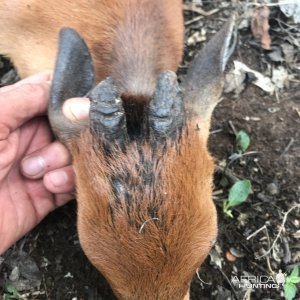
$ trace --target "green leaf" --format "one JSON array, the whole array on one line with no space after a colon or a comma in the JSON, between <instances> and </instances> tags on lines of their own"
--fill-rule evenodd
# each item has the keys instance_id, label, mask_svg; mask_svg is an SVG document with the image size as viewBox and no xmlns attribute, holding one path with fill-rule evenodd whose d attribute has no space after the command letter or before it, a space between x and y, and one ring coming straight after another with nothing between
<instances>
[{"instance_id":1,"label":"green leaf","mask_svg":"<svg viewBox=\"0 0 300 300\"><path fill-rule=\"evenodd\" d=\"M294 277L298 277L299 275L299 267L297 266L295 266L292 271L290 275L288 276Z\"/></svg>"},{"instance_id":2,"label":"green leaf","mask_svg":"<svg viewBox=\"0 0 300 300\"><path fill-rule=\"evenodd\" d=\"M4 291L7 299L20 299L20 296L16 288L12 285L9 284L5 286Z\"/></svg>"},{"instance_id":3,"label":"green leaf","mask_svg":"<svg viewBox=\"0 0 300 300\"><path fill-rule=\"evenodd\" d=\"M250 144L250 138L248 134L244 131L242 130L238 132L236 136L236 143L238 150L239 150L243 153L247 150Z\"/></svg>"},{"instance_id":4,"label":"green leaf","mask_svg":"<svg viewBox=\"0 0 300 300\"><path fill-rule=\"evenodd\" d=\"M251 191L251 182L248 180L243 180L236 182L231 188L229 192L228 203L227 201L226 207L227 209L231 207L233 207L242 203L246 201L247 198Z\"/></svg>"},{"instance_id":5,"label":"green leaf","mask_svg":"<svg viewBox=\"0 0 300 300\"><path fill-rule=\"evenodd\" d=\"M300 277L296 276L288 276L287 278L287 282L290 283L294 283L295 284L300 283Z\"/></svg>"},{"instance_id":6,"label":"green leaf","mask_svg":"<svg viewBox=\"0 0 300 300\"><path fill-rule=\"evenodd\" d=\"M228 208L227 204L228 206L228 201L227 201L223 203L223 213L228 216L228 217L233 218L232 211Z\"/></svg>"},{"instance_id":7,"label":"green leaf","mask_svg":"<svg viewBox=\"0 0 300 300\"><path fill-rule=\"evenodd\" d=\"M292 283L286 283L284 286L284 292L286 300L292 300L294 299L296 295L297 289L296 285Z\"/></svg>"},{"instance_id":8,"label":"green leaf","mask_svg":"<svg viewBox=\"0 0 300 300\"><path fill-rule=\"evenodd\" d=\"M10 294L15 295L17 292L16 288L14 286L10 285L6 285L5 288L5 292L9 293Z\"/></svg>"}]
</instances>

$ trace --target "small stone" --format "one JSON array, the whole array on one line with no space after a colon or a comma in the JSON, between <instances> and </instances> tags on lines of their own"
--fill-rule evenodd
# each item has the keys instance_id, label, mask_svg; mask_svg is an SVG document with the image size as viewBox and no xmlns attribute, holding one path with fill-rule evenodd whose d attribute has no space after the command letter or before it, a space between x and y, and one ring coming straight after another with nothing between
<instances>
[{"instance_id":1,"label":"small stone","mask_svg":"<svg viewBox=\"0 0 300 300\"><path fill-rule=\"evenodd\" d=\"M264 202L268 202L269 200L269 198L264 194L266 193L261 192L257 194L257 198L262 201Z\"/></svg>"},{"instance_id":2,"label":"small stone","mask_svg":"<svg viewBox=\"0 0 300 300\"><path fill-rule=\"evenodd\" d=\"M272 107L268 108L268 111L271 113L275 113L279 111L281 109L278 107Z\"/></svg>"},{"instance_id":3,"label":"small stone","mask_svg":"<svg viewBox=\"0 0 300 300\"><path fill-rule=\"evenodd\" d=\"M11 272L10 277L9 275L9 279L13 282L17 281L19 279L20 275L20 271L18 266L15 266Z\"/></svg>"},{"instance_id":4,"label":"small stone","mask_svg":"<svg viewBox=\"0 0 300 300\"><path fill-rule=\"evenodd\" d=\"M42 257L42 261L40 267L43 268L47 268L50 264L49 260L45 257Z\"/></svg>"},{"instance_id":5,"label":"small stone","mask_svg":"<svg viewBox=\"0 0 300 300\"><path fill-rule=\"evenodd\" d=\"M270 183L269 185L268 183L266 190L267 188L267 192L271 195L277 195L279 192L278 186L274 183Z\"/></svg>"},{"instance_id":6,"label":"small stone","mask_svg":"<svg viewBox=\"0 0 300 300\"><path fill-rule=\"evenodd\" d=\"M224 188L228 186L229 184L228 179L226 177L222 177L222 179L220 181L220 185Z\"/></svg>"},{"instance_id":7,"label":"small stone","mask_svg":"<svg viewBox=\"0 0 300 300\"><path fill-rule=\"evenodd\" d=\"M240 213L238 217L238 221L241 226L245 226L248 218L248 215L244 213Z\"/></svg>"},{"instance_id":8,"label":"small stone","mask_svg":"<svg viewBox=\"0 0 300 300\"><path fill-rule=\"evenodd\" d=\"M64 278L74 278L74 276L69 272L67 272L64 276Z\"/></svg>"},{"instance_id":9,"label":"small stone","mask_svg":"<svg viewBox=\"0 0 300 300\"><path fill-rule=\"evenodd\" d=\"M246 161L241 159L239 163L241 166L245 166L246 165Z\"/></svg>"}]
</instances>

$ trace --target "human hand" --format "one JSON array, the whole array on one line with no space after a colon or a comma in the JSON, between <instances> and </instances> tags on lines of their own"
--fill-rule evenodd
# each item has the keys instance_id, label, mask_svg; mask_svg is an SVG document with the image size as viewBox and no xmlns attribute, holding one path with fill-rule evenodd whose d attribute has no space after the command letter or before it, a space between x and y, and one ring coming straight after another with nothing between
<instances>
[{"instance_id":1,"label":"human hand","mask_svg":"<svg viewBox=\"0 0 300 300\"><path fill-rule=\"evenodd\" d=\"M30 77L15 84L0 89L0 254L6 250L16 241L38 224L50 211L64 204L74 197L72 193L74 189L74 174L70 163L71 159L66 148L58 142L54 140L48 122L45 116L48 102L50 73L44 72Z\"/></svg>"}]
</instances>

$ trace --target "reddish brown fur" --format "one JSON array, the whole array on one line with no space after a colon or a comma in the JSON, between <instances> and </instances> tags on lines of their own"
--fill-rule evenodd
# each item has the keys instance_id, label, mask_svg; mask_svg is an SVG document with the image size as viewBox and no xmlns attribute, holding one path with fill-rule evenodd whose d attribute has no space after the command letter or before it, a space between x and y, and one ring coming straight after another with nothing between
<instances>
[{"instance_id":1,"label":"reddish brown fur","mask_svg":"<svg viewBox=\"0 0 300 300\"><path fill-rule=\"evenodd\" d=\"M216 214L212 199L212 183L213 163L206 146L209 124L208 119L201 125L203 129L199 132L194 129L194 125L188 125L188 133L184 133L180 144L171 144L155 153L149 144L145 143L140 148L134 143L127 145L126 154L115 150L110 157L106 155L100 145L95 142L88 131L83 132L80 138L72 141L69 147L72 153L77 177L78 225L81 244L89 259L107 278L119 299L183 299L187 294L192 276L207 255L216 235ZM128 97L139 95L141 100L153 93L158 75L165 70L176 70L181 57L183 33L181 0L154 0L42 1L0 0L0 51L10 57L17 67L21 77L46 69L53 69L57 45L58 30L64 26L72 27L81 33L91 50L96 69L98 81L109 75L116 80L122 93ZM116 177L119 181L122 191L116 194L113 181ZM122 188L129 191L129 196L125 197Z\"/></svg>"},{"instance_id":2,"label":"reddish brown fur","mask_svg":"<svg viewBox=\"0 0 300 300\"><path fill-rule=\"evenodd\" d=\"M127 154L117 152L111 157L106 157L100 148L93 149L94 143L88 131L71 146L77 176L78 208L78 225L80 238L83 249L91 261L105 276L120 299L183 299L187 292L193 275L208 253L216 236L216 219L215 208L211 199L213 162L206 148L206 142L194 128L189 128L189 133L184 135L181 145L168 146L168 150L154 155L148 143L143 145L143 159L151 161L151 178L148 185L141 183L144 166L140 162L141 156L135 144L128 145ZM130 199L128 204L122 196L120 202L116 200L109 178L114 174L126 173L130 174L125 185L130 181L134 187L130 189Z\"/></svg>"},{"instance_id":3,"label":"reddish brown fur","mask_svg":"<svg viewBox=\"0 0 300 300\"><path fill-rule=\"evenodd\" d=\"M153 92L158 74L166 70L176 70L181 59L183 44L182 5L180 0L121 0L72 1L62 0L58 1L14 0L0 0L0 52L10 57L16 66L20 75L24 77L45 69L53 69L57 48L58 32L63 27L71 27L78 31L83 36L91 50L97 75L97 82L111 75L117 80L124 91L136 94L148 94Z\"/></svg>"}]
</instances>

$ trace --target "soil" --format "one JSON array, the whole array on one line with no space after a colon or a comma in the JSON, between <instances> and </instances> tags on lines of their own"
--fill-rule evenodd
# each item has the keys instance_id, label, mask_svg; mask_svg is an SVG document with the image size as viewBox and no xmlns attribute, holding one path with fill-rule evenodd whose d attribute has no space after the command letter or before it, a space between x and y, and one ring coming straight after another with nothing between
<instances>
[{"instance_id":1,"label":"soil","mask_svg":"<svg viewBox=\"0 0 300 300\"><path fill-rule=\"evenodd\" d=\"M243 92L234 91L224 95L213 116L209 148L215 158L216 166L214 196L219 218L219 235L210 255L193 281L191 291L191 299L284 299L282 288L259 288L247 289L241 288L231 279L243 276L274 276L281 270L289 275L293 267L300 266L300 210L295 207L300 201L300 47L300 27L282 13L278 7L272 6L270 10L270 33L272 41L272 50L263 50L259 42L253 36L249 25L239 29L237 46L228 66L227 74L233 71L233 59L242 62L252 69L269 77L271 69L281 66L292 76L284 82L284 86L271 95L253 84L251 73L247 74ZM0 295L5 299L82 299L86 300L107 299L115 299L106 281L91 265L81 250L76 230L76 202L72 202L53 212L35 228L0 258ZM201 32L207 41L196 40L186 47L184 60L179 72L182 77L185 72L187 64L198 49L202 47L224 23L233 12L239 13L238 21L249 21L256 7L244 5L246 1L202 1L202 9L209 13L208 17L193 11L185 11L186 23L186 40L196 32ZM231 186L237 179L250 179L252 186L252 192L245 203L233 208L233 219L225 216L222 208ZM251 141L249 149L242 155L237 155L235 131L246 131ZM19 289L19 296L8 298L8 292L4 292L4 287L12 276L16 265L20 270L20 276L8 285ZM7 73L12 67L8 61L1 58L0 79L5 73L4 84L16 80L14 72L8 79ZM282 43L289 43L293 50L292 61L288 61L282 53ZM271 54L280 49L282 59L275 59ZM293 43L293 39L298 41L298 47ZM300 299L299 291L295 299Z\"/></svg>"}]
</instances>

